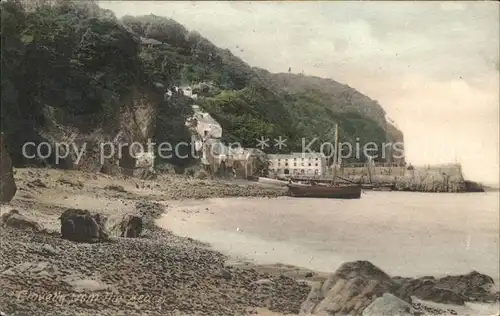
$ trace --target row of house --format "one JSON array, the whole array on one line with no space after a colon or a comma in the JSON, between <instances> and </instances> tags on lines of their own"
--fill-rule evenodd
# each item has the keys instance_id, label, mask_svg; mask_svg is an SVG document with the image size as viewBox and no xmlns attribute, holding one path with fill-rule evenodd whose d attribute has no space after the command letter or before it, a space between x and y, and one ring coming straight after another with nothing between
<instances>
[{"instance_id":1,"label":"row of house","mask_svg":"<svg viewBox=\"0 0 500 316\"><path fill-rule=\"evenodd\" d=\"M289 176L293 175L302 176L321 177L325 175L327 171L327 161L325 156L319 153L300 153L267 155L259 149L251 148L230 148L219 139L222 137L222 128L217 121L197 105L192 105L194 115L186 121L186 125L191 129L196 150L201 151L201 162L213 172L216 173L223 168L231 169L237 177L246 177L259 175L284 176Z\"/></svg>"}]
</instances>

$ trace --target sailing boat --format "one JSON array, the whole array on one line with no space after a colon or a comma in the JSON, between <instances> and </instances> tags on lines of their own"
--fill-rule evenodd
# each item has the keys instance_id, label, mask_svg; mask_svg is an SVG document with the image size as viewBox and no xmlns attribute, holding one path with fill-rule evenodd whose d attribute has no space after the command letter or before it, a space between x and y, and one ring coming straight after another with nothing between
<instances>
[{"instance_id":1,"label":"sailing boat","mask_svg":"<svg viewBox=\"0 0 500 316\"><path fill-rule=\"evenodd\" d=\"M361 185L338 185L336 182L337 175L336 174L337 165L340 158L338 154L338 126L336 123L335 130L335 148L333 163L333 177L331 185L303 184L290 183L287 185L291 196L296 197L330 198L343 199L360 199L361 195Z\"/></svg>"}]
</instances>

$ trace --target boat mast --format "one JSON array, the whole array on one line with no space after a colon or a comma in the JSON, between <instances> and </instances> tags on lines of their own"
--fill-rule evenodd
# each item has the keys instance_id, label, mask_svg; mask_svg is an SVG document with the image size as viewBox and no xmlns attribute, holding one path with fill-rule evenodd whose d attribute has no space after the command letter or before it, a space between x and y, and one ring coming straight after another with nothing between
<instances>
[{"instance_id":1,"label":"boat mast","mask_svg":"<svg viewBox=\"0 0 500 316\"><path fill-rule=\"evenodd\" d=\"M335 127L335 141L334 148L333 167L333 183L335 186L336 182L336 170L338 158L338 125L336 122Z\"/></svg>"}]
</instances>

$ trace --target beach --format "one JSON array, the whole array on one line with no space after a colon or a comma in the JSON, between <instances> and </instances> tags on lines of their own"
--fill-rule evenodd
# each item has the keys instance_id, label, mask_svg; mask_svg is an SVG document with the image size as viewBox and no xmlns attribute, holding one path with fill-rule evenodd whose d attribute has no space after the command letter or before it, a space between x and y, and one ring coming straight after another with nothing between
<instances>
[{"instance_id":1,"label":"beach","mask_svg":"<svg viewBox=\"0 0 500 316\"><path fill-rule=\"evenodd\" d=\"M393 277L390 282L399 282L397 276L414 278L431 275L437 278L447 275L467 274L474 270L491 277L498 284L498 193L462 194L428 194L393 192L364 192L360 200L302 199L287 197L282 188L242 181L218 181L163 175L154 180L143 180L72 171L27 168L14 170L19 191L10 203L2 205L2 256L0 262L0 311L8 315L141 315L299 315L313 288L324 283L342 266L375 265ZM140 238L124 238L114 234L109 242L89 243L74 242L61 238L60 214L71 208L84 209L108 219L107 223L131 214L140 214L144 224ZM433 303L412 297L412 304L426 307L434 316L451 308L460 315L492 315L498 308L498 303L468 302L461 306ZM25 222L41 228L34 230L6 225L4 215L9 214L16 209Z\"/></svg>"}]
</instances>

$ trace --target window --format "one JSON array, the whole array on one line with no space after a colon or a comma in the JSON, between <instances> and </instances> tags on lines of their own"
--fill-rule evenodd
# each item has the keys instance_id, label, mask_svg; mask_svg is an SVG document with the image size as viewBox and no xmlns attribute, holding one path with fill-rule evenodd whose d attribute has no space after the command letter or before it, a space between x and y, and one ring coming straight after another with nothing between
<instances>
[{"instance_id":1,"label":"window","mask_svg":"<svg viewBox=\"0 0 500 316\"><path fill-rule=\"evenodd\" d=\"M304 169L301 169L301 173L304 174Z\"/></svg>"},{"instance_id":2,"label":"window","mask_svg":"<svg viewBox=\"0 0 500 316\"><path fill-rule=\"evenodd\" d=\"M304 163L301 163L301 166L304 166Z\"/></svg>"},{"instance_id":3,"label":"window","mask_svg":"<svg viewBox=\"0 0 500 316\"><path fill-rule=\"evenodd\" d=\"M294 167L298 164L294 163L294 165L293 163Z\"/></svg>"},{"instance_id":4,"label":"window","mask_svg":"<svg viewBox=\"0 0 500 316\"><path fill-rule=\"evenodd\" d=\"M311 166L311 163L309 163L308 166Z\"/></svg>"},{"instance_id":5,"label":"window","mask_svg":"<svg viewBox=\"0 0 500 316\"><path fill-rule=\"evenodd\" d=\"M285 166L288 166L288 163L285 163Z\"/></svg>"},{"instance_id":6,"label":"window","mask_svg":"<svg viewBox=\"0 0 500 316\"><path fill-rule=\"evenodd\" d=\"M316 163L315 166L318 166L318 163Z\"/></svg>"},{"instance_id":7,"label":"window","mask_svg":"<svg viewBox=\"0 0 500 316\"><path fill-rule=\"evenodd\" d=\"M316 159L316 161L320 159L316 158L315 161Z\"/></svg>"}]
</instances>

